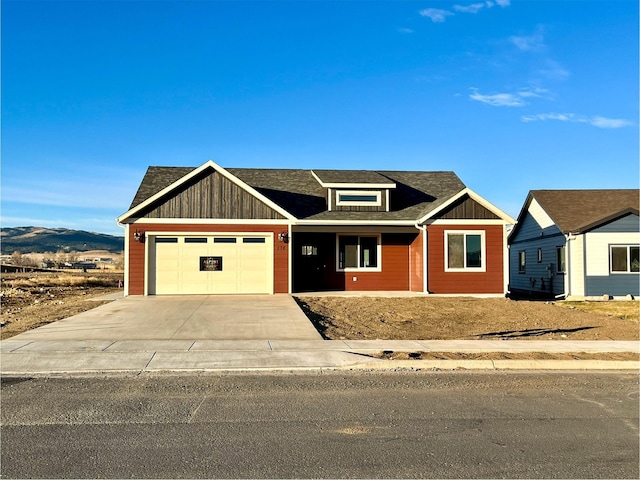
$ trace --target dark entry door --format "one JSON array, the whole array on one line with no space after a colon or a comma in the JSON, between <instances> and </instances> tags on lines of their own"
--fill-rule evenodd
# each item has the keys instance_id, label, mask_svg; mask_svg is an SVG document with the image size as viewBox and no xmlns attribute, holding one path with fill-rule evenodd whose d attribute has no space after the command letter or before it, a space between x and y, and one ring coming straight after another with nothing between
<instances>
[{"instance_id":1,"label":"dark entry door","mask_svg":"<svg viewBox=\"0 0 640 480\"><path fill-rule=\"evenodd\" d=\"M293 290L299 292L328 290L327 276L333 251L335 247L332 247L332 238L335 243L335 235L322 233L297 233L294 234L293 277Z\"/></svg>"}]
</instances>

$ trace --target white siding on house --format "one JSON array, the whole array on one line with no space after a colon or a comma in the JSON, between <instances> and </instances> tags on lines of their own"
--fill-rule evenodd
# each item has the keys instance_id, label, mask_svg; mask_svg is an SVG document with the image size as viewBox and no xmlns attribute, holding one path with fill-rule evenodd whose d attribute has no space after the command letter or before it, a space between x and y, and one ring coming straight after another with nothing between
<instances>
[{"instance_id":1,"label":"white siding on house","mask_svg":"<svg viewBox=\"0 0 640 480\"><path fill-rule=\"evenodd\" d=\"M554 222L539 204L536 199L532 199L528 209L528 213L532 216L541 229L545 229L549 227L555 226Z\"/></svg>"},{"instance_id":2,"label":"white siding on house","mask_svg":"<svg viewBox=\"0 0 640 480\"><path fill-rule=\"evenodd\" d=\"M569 241L569 258L567 262L567 269L569 272L569 280L570 284L569 289L569 295L580 296L585 295L585 251L584 247L585 241L585 235L576 235L573 239Z\"/></svg>"},{"instance_id":3,"label":"white siding on house","mask_svg":"<svg viewBox=\"0 0 640 480\"><path fill-rule=\"evenodd\" d=\"M633 233L586 233L587 266L586 271L586 276L610 276L610 258L609 245L636 245L640 244L640 233L637 232Z\"/></svg>"}]
</instances>

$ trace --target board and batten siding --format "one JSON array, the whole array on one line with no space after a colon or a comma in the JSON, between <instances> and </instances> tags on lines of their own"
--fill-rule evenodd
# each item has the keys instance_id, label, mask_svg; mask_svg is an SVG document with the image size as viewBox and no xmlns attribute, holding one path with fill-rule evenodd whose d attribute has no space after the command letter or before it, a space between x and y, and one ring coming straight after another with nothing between
<instances>
[{"instance_id":1,"label":"board and batten siding","mask_svg":"<svg viewBox=\"0 0 640 480\"><path fill-rule=\"evenodd\" d=\"M146 223L141 225L131 224L129 230L129 250L129 266L127 280L129 284L128 291L129 295L145 295L146 243L136 242L133 235L137 229L147 232L157 232L182 234L195 233L210 235L218 233L270 233L274 235L273 249L274 247L273 258L274 266L273 279L274 293L288 293L288 281L289 271L288 252L289 244L278 241L278 233L287 232L288 224L276 225L241 225L185 224L152 224Z\"/></svg>"},{"instance_id":2,"label":"board and batten siding","mask_svg":"<svg viewBox=\"0 0 640 480\"><path fill-rule=\"evenodd\" d=\"M617 296L623 296L630 294L640 296L640 273L611 273L610 245L640 245L640 231L613 231L617 226L609 224L586 234L586 246L585 250L586 262L585 296L600 296L606 294ZM619 223L618 228L631 228L638 225L637 218L634 214L635 219L620 220L612 223Z\"/></svg>"},{"instance_id":3,"label":"board and batten siding","mask_svg":"<svg viewBox=\"0 0 640 480\"><path fill-rule=\"evenodd\" d=\"M473 199L469 195L465 195L451 205L442 212L438 214L436 218L441 219L475 219L477 220L500 219L500 217Z\"/></svg>"},{"instance_id":4,"label":"board and batten siding","mask_svg":"<svg viewBox=\"0 0 640 480\"><path fill-rule=\"evenodd\" d=\"M427 226L428 258L428 292L436 294L505 294L504 275L504 260L505 250L503 225L440 225L436 224ZM485 264L486 268L484 272L445 272L445 230L478 231L485 231Z\"/></svg>"},{"instance_id":5,"label":"board and batten siding","mask_svg":"<svg viewBox=\"0 0 640 480\"><path fill-rule=\"evenodd\" d=\"M215 171L207 170L169 193L141 211L139 217L146 218L227 219L284 219L281 214L230 180Z\"/></svg>"}]
</instances>

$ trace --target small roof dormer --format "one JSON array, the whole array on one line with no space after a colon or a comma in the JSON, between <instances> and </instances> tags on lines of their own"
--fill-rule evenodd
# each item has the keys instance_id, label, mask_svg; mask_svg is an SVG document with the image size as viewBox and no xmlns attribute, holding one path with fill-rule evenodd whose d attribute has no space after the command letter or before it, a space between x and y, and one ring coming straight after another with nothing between
<instances>
[{"instance_id":1,"label":"small roof dormer","mask_svg":"<svg viewBox=\"0 0 640 480\"><path fill-rule=\"evenodd\" d=\"M381 174L373 171L335 170L311 170L312 175L322 187L327 189L327 205L329 211L390 211L390 203L389 192L397 186L395 182Z\"/></svg>"}]
</instances>

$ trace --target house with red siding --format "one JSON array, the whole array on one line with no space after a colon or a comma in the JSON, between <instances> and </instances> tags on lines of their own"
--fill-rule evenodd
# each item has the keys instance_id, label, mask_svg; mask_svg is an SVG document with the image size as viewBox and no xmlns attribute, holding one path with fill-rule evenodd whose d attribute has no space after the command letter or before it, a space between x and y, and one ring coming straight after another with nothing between
<instances>
[{"instance_id":1,"label":"house with red siding","mask_svg":"<svg viewBox=\"0 0 640 480\"><path fill-rule=\"evenodd\" d=\"M199 167L149 167L128 210L116 220L125 228L125 286L127 295L192 294L263 294L323 291L410 291L428 294L505 295L508 281L507 226L515 223L514 219L465 186L452 171L379 171L224 168L209 160Z\"/></svg>"}]
</instances>

